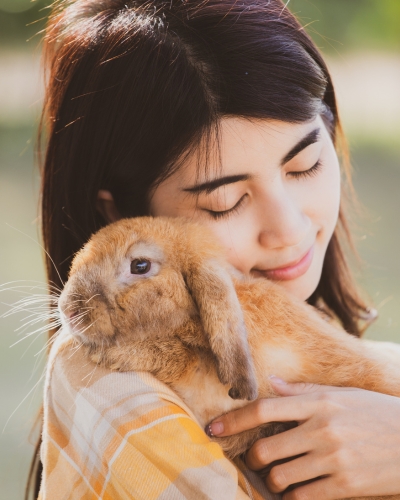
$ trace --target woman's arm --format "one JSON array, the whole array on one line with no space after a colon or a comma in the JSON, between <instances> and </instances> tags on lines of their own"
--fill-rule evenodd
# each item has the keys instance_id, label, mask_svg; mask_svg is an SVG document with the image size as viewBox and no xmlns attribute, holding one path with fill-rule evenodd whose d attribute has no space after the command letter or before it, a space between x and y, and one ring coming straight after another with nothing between
<instances>
[{"instance_id":1,"label":"woman's arm","mask_svg":"<svg viewBox=\"0 0 400 500\"><path fill-rule=\"evenodd\" d=\"M258 400L244 408L218 418L212 425L212 434L222 436L234 434L270 421L298 421L298 427L278 435L257 441L247 453L246 464L256 471L277 460L293 457L298 457L293 460L273 467L267 479L267 485L272 492L283 492L290 485L313 479L318 479L284 494L284 500L306 499L319 499L330 500L353 497L396 495L400 498L400 398L357 389L329 387L306 384L287 384L279 379L271 378L274 388L284 398ZM224 432L218 434L217 422L223 425Z\"/></svg>"},{"instance_id":2,"label":"woman's arm","mask_svg":"<svg viewBox=\"0 0 400 500\"><path fill-rule=\"evenodd\" d=\"M203 430L192 417L182 401L166 386L146 372L112 372L88 362L79 348L76 352L68 341L57 340L50 355L45 392L43 444L41 454L44 470L40 500L75 499L149 500L174 498L181 499L265 499L266 487L252 471L241 470L225 457L219 445L209 439ZM258 484L250 484L249 477L253 475Z\"/></svg>"}]
</instances>

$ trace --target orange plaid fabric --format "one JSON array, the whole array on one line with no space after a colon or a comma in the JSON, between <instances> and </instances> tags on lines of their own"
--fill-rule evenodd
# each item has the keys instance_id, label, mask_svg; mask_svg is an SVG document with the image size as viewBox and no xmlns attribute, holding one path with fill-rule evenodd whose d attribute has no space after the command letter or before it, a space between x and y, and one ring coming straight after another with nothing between
<instances>
[{"instance_id":1,"label":"orange plaid fabric","mask_svg":"<svg viewBox=\"0 0 400 500\"><path fill-rule=\"evenodd\" d=\"M143 372L116 373L94 365L87 361L79 349L75 349L69 336L60 333L53 346L50 354L45 387L43 440L41 455L44 468L40 500L126 500L131 499L142 500L263 499L277 499L281 497L269 493L262 480L239 460L231 461L225 457L219 445L209 439L187 406L173 391L150 374Z\"/></svg>"}]
</instances>

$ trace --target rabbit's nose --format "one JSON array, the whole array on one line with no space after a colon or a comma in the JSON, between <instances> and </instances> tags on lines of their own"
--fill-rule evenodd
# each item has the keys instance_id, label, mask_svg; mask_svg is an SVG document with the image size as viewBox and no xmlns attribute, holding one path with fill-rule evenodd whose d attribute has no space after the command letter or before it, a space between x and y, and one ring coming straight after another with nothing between
<instances>
[{"instance_id":1,"label":"rabbit's nose","mask_svg":"<svg viewBox=\"0 0 400 500\"><path fill-rule=\"evenodd\" d=\"M68 319L70 322L79 315L79 311L75 310L77 311L73 311L67 314L66 315Z\"/></svg>"},{"instance_id":2,"label":"rabbit's nose","mask_svg":"<svg viewBox=\"0 0 400 500\"><path fill-rule=\"evenodd\" d=\"M69 328L73 331L77 329L78 327L79 320L80 316L80 311L78 310L73 310L71 311L64 311L64 315Z\"/></svg>"}]
</instances>

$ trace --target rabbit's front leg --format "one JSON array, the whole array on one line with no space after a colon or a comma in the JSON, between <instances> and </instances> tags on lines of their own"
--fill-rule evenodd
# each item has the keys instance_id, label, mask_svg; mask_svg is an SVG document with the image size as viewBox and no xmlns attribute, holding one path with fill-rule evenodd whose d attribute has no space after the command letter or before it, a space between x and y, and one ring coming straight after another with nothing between
<instances>
[{"instance_id":1,"label":"rabbit's front leg","mask_svg":"<svg viewBox=\"0 0 400 500\"><path fill-rule=\"evenodd\" d=\"M115 371L146 371L151 373L164 383L170 383L180 379L184 372L192 366L195 361L195 355L192 349L189 348L176 337L164 339L150 339L131 343L119 346L115 345L104 349L100 349L93 352L89 352L89 358L95 363Z\"/></svg>"}]
</instances>

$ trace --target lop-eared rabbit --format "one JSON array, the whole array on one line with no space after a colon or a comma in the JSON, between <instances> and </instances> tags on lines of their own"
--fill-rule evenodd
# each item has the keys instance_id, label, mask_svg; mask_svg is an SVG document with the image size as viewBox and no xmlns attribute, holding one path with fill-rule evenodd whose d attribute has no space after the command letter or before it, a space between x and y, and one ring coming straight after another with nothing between
<instances>
[{"instance_id":1,"label":"lop-eared rabbit","mask_svg":"<svg viewBox=\"0 0 400 500\"><path fill-rule=\"evenodd\" d=\"M127 371L148 371L172 388L186 403L203 426L221 414L246 405L251 399L276 397L267 376L273 374L287 380L339 386L350 386L400 396L400 367L389 363L365 343L328 322L312 307L288 295L281 287L265 279L242 276L227 264L223 250L206 227L181 219L143 217L121 220L102 229L94 235L74 259L69 278L59 301L64 327L84 345L90 360L114 370ZM282 424L267 424L262 427L233 436L217 439L227 456L233 458L248 449L257 439L282 430Z\"/></svg>"}]
</instances>

